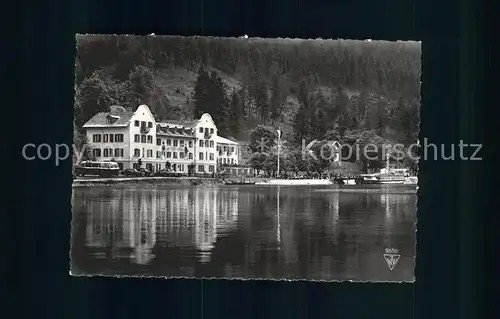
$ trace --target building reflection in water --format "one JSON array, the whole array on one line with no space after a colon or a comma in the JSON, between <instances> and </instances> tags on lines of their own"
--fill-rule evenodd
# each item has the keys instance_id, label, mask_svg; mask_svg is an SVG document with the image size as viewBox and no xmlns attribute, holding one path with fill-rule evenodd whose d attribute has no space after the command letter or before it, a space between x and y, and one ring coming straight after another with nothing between
<instances>
[{"instance_id":1,"label":"building reflection in water","mask_svg":"<svg viewBox=\"0 0 500 319\"><path fill-rule=\"evenodd\" d=\"M238 189L196 188L191 189L147 190L116 190L110 200L98 200L92 198L86 201L85 209L88 215L86 229L86 247L95 248L98 255L99 248L107 248L111 250L111 258L116 259L129 257L134 263L142 265L150 264L154 259L153 249L157 243L168 246L181 247L193 247L197 250L201 263L209 262L211 258L211 252L217 240L218 233L224 233L236 228L238 217ZM130 249L128 255L123 251Z\"/></svg>"}]
</instances>

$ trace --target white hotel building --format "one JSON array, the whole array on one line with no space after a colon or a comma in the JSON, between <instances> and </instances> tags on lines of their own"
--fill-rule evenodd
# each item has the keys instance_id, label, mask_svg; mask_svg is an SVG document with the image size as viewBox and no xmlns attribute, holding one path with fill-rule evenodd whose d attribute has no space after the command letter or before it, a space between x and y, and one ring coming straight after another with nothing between
<instances>
[{"instance_id":1,"label":"white hotel building","mask_svg":"<svg viewBox=\"0 0 500 319\"><path fill-rule=\"evenodd\" d=\"M172 171L188 174L188 165L193 164L196 173L206 173L211 174L217 172L217 163L238 165L240 152L238 143L222 137L218 136L216 126L211 116L207 113L203 114L200 119L191 121L168 121L160 123L156 121L146 105L140 105L135 112L126 111L123 107L112 106L110 112L101 112L92 117L83 127L85 129L92 157L100 161L108 161L113 160L119 164L122 169L137 168L140 161L142 166L154 171L165 169L168 162Z\"/></svg>"}]
</instances>

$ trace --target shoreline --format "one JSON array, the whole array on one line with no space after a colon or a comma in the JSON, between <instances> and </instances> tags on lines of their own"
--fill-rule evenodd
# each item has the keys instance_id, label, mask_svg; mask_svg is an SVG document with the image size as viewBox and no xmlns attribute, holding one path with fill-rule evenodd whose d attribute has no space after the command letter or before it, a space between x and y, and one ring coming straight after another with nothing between
<instances>
[{"instance_id":1,"label":"shoreline","mask_svg":"<svg viewBox=\"0 0 500 319\"><path fill-rule=\"evenodd\" d=\"M176 185L188 186L207 185L221 185L223 184L222 180L218 178L200 177L120 177L116 178L98 178L78 179L74 179L72 183L72 187L87 187L92 186L115 185L123 185L146 184Z\"/></svg>"}]
</instances>

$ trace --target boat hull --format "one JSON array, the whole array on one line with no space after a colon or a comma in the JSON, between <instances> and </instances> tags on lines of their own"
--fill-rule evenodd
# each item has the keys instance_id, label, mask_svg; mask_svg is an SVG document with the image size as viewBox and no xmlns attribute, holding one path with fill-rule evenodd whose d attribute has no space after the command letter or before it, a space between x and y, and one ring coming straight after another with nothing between
<instances>
[{"instance_id":1,"label":"boat hull","mask_svg":"<svg viewBox=\"0 0 500 319\"><path fill-rule=\"evenodd\" d=\"M257 182L256 185L284 185L282 186L291 185L298 186L319 185L331 185L334 183L330 180L322 179L300 179L294 180L278 179L274 179L276 180L271 180L264 182Z\"/></svg>"},{"instance_id":2,"label":"boat hull","mask_svg":"<svg viewBox=\"0 0 500 319\"><path fill-rule=\"evenodd\" d=\"M374 184L404 184L404 180L385 180L387 181L382 180L380 181L378 181Z\"/></svg>"}]
</instances>

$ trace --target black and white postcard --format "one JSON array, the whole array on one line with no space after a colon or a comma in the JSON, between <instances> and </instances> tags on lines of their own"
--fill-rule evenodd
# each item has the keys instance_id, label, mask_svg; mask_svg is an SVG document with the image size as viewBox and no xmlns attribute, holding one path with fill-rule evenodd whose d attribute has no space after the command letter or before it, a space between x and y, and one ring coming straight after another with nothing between
<instances>
[{"instance_id":1,"label":"black and white postcard","mask_svg":"<svg viewBox=\"0 0 500 319\"><path fill-rule=\"evenodd\" d=\"M416 260L420 103L421 46L420 42L332 39L232 38L163 36L95 35L77 35L75 74L71 264L71 275L136 277L297 280L325 281L413 282Z\"/></svg>"}]
</instances>

